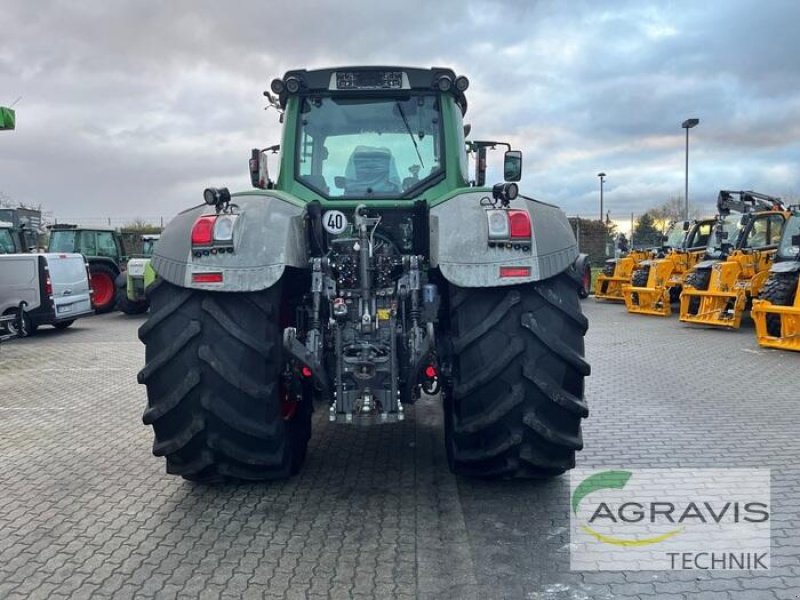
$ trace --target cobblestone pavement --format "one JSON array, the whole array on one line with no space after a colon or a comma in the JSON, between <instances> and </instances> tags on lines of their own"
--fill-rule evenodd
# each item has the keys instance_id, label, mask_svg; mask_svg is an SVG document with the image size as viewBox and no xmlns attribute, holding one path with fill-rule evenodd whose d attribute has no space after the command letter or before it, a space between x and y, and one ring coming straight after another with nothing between
<instances>
[{"instance_id":1,"label":"cobblestone pavement","mask_svg":"<svg viewBox=\"0 0 800 600\"><path fill-rule=\"evenodd\" d=\"M628 315L621 306L600 304L591 299L583 304L591 323L586 349L594 371L586 387L592 412L586 424L580 467L768 467L772 469L772 569L767 572L569 572L568 478L542 482L488 482L453 478L446 469L440 411L433 398L418 405L404 423L367 428L329 425L319 410L307 463L300 475L284 483L198 486L164 474L163 460L151 456L151 431L140 423L146 396L134 378L143 360L143 348L134 335L141 319L114 314L78 321L71 330L59 332L45 327L34 337L0 347L0 598L221 598L521 598L535 600L678 599L800 599L800 412L797 387L798 354L757 348L750 322L740 331L697 330L669 320Z\"/></svg>"}]
</instances>

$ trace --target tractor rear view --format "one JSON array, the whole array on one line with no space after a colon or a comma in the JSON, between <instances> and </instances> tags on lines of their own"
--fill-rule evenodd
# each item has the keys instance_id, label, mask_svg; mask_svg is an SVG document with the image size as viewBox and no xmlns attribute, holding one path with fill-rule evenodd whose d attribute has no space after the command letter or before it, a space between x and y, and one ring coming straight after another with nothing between
<instances>
[{"instance_id":1,"label":"tractor rear view","mask_svg":"<svg viewBox=\"0 0 800 600\"><path fill-rule=\"evenodd\" d=\"M800 351L800 294L798 290L798 279L800 275L800 208L794 207L784 229L777 249L775 261L770 269L769 274L757 298L753 300L752 315L755 324L758 343L762 346L796 351Z\"/></svg>"},{"instance_id":2,"label":"tractor rear view","mask_svg":"<svg viewBox=\"0 0 800 600\"><path fill-rule=\"evenodd\" d=\"M780 199L751 191L745 192L721 191L718 201L719 218L706 259L697 264L687 277L681 296L680 320L684 322L730 328L739 328L742 317L751 299L757 296L768 275L788 213L784 208ZM736 210L742 213L738 219L731 218L730 210Z\"/></svg>"},{"instance_id":3,"label":"tractor rear view","mask_svg":"<svg viewBox=\"0 0 800 600\"><path fill-rule=\"evenodd\" d=\"M225 188L208 188L203 206L180 213L164 230L151 260L158 277L148 291L150 315L138 332L146 347L146 363L138 379L147 386L148 406L142 419L155 430L154 454L165 457L168 472L199 482L285 478L301 469L311 432L311 411L323 409L330 423L384 425L401 420L423 393L441 391L447 457L454 473L484 477L546 477L571 469L582 443L581 420L587 416L583 378L589 374L582 341L587 328L578 297L581 280L576 242L566 216L556 207L518 194L523 156L503 142L464 141L467 79L446 68L354 67L341 69L295 70L272 82L268 100L281 114L282 144L251 153L250 172L255 190L232 194ZM503 183L485 186L487 151L504 146ZM269 175L268 160L279 148L282 155L277 179ZM474 179L468 173L469 153L475 157Z\"/></svg>"},{"instance_id":4,"label":"tractor rear view","mask_svg":"<svg viewBox=\"0 0 800 600\"><path fill-rule=\"evenodd\" d=\"M714 224L716 219L705 219L691 223L685 222L686 230L675 222L671 225L659 258L642 261L632 273L630 285L623 285L622 292L628 312L660 316L668 316L672 313L671 303L678 301L685 274L703 257Z\"/></svg>"}]
</instances>

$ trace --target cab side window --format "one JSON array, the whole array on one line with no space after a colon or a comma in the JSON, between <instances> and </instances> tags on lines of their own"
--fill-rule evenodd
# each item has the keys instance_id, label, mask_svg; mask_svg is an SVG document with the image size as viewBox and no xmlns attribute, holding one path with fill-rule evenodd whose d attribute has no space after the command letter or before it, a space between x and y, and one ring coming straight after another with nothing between
<instances>
[{"instance_id":1,"label":"cab side window","mask_svg":"<svg viewBox=\"0 0 800 600\"><path fill-rule=\"evenodd\" d=\"M95 232L91 231L82 231L81 235L79 251L86 256L97 256L97 246L95 236Z\"/></svg>"},{"instance_id":2,"label":"cab side window","mask_svg":"<svg viewBox=\"0 0 800 600\"><path fill-rule=\"evenodd\" d=\"M695 239L693 242L691 247L705 247L708 243L709 238L712 232L712 224L708 223L705 223L699 226L695 234Z\"/></svg>"},{"instance_id":3,"label":"cab side window","mask_svg":"<svg viewBox=\"0 0 800 600\"><path fill-rule=\"evenodd\" d=\"M767 245L773 246L777 246L780 240L785 220L781 215L770 215L767 231Z\"/></svg>"},{"instance_id":4,"label":"cab side window","mask_svg":"<svg viewBox=\"0 0 800 600\"><path fill-rule=\"evenodd\" d=\"M118 252L112 232L97 232L97 255L117 259L118 257Z\"/></svg>"}]
</instances>

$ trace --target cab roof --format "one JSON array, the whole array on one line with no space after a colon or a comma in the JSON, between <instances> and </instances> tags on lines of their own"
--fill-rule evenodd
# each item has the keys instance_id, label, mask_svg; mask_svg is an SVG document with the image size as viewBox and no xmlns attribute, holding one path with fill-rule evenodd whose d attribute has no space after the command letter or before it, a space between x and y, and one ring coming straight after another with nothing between
<instances>
[{"instance_id":1,"label":"cab roof","mask_svg":"<svg viewBox=\"0 0 800 600\"><path fill-rule=\"evenodd\" d=\"M282 79L273 80L271 88L278 96L281 107L285 108L289 96L296 94L301 95L324 92L339 95L368 96L393 95L399 92L422 91L439 91L452 93L464 114L468 105L463 91L469 83L465 77L457 77L453 69L438 67L426 68L395 66L345 66L311 70L302 69L286 71ZM462 79L466 82L464 88L459 90L455 84L457 79ZM442 79L449 79L449 86L445 89L439 85ZM294 83L299 84L298 89L293 91Z\"/></svg>"}]
</instances>

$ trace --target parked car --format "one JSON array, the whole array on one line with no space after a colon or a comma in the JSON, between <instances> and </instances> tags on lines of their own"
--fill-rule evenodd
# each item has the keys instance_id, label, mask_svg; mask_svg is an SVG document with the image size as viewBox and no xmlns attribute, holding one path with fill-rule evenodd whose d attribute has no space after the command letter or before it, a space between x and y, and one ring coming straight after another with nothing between
<instances>
[{"instance_id":1,"label":"parked car","mask_svg":"<svg viewBox=\"0 0 800 600\"><path fill-rule=\"evenodd\" d=\"M26 303L23 318L23 335L31 335L41 325L49 324L59 329L66 329L78 318L93 314L92 303L92 293L89 280L89 265L80 253L46 253L42 254L0 254L0 314L7 315L16 313L21 301ZM17 322L13 321L2 324L6 333L16 333Z\"/></svg>"}]
</instances>

